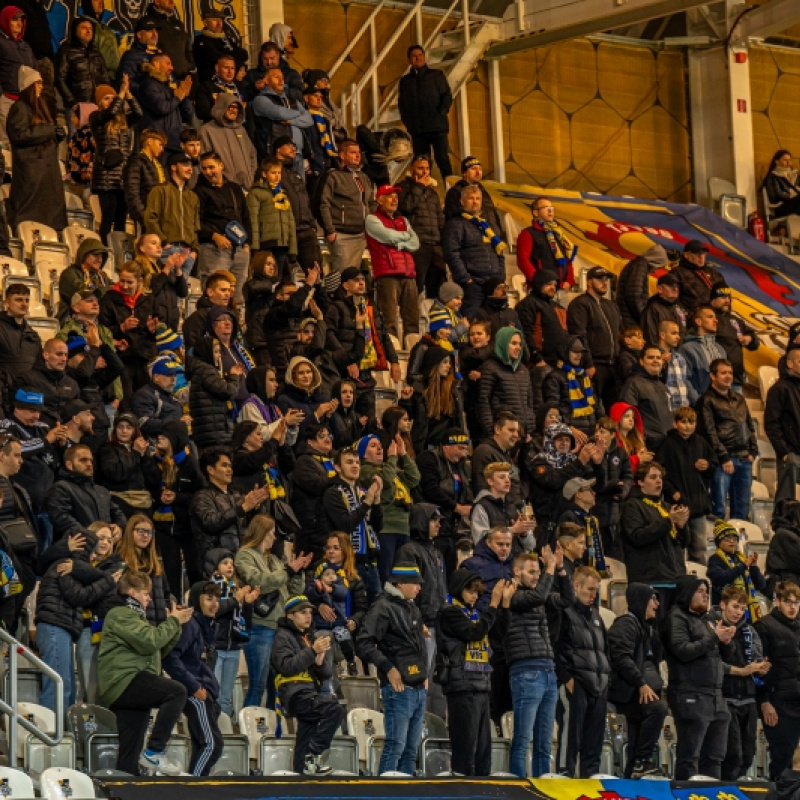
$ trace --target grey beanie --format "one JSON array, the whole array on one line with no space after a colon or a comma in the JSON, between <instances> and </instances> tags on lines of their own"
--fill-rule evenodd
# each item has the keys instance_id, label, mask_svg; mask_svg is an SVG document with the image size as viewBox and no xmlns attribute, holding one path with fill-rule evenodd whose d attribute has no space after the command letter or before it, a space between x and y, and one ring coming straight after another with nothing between
<instances>
[{"instance_id":1,"label":"grey beanie","mask_svg":"<svg viewBox=\"0 0 800 800\"><path fill-rule=\"evenodd\" d=\"M463 298L464 294L464 290L457 284L451 281L447 281L441 285L439 292L439 298L442 303L446 304L455 298Z\"/></svg>"}]
</instances>

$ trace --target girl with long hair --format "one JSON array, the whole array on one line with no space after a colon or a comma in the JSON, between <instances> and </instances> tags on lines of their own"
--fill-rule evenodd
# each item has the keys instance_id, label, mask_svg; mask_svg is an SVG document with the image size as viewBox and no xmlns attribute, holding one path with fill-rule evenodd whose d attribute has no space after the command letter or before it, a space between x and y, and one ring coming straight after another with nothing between
<instances>
[{"instance_id":1,"label":"girl with long hair","mask_svg":"<svg viewBox=\"0 0 800 800\"><path fill-rule=\"evenodd\" d=\"M616 435L617 442L628 454L633 472L635 472L639 464L644 464L653 460L654 454L647 449L644 436L644 431L640 413L634 406L621 402L617 402L610 407L609 416L617 425L618 429Z\"/></svg>"},{"instance_id":2,"label":"girl with long hair","mask_svg":"<svg viewBox=\"0 0 800 800\"><path fill-rule=\"evenodd\" d=\"M160 237L156 234L145 233L136 240L134 247L134 262L142 268L145 290L151 293L155 316L174 331L178 331L180 321L180 301L188 297L188 282L182 269L189 252L188 248L181 252L175 252L164 258Z\"/></svg>"},{"instance_id":3,"label":"girl with long hair","mask_svg":"<svg viewBox=\"0 0 800 800\"><path fill-rule=\"evenodd\" d=\"M775 216L780 217L796 214L800 214L800 173L794 168L792 154L788 150L780 149L773 155L768 172L764 179L762 186L766 189L769 202L775 207L771 211Z\"/></svg>"},{"instance_id":4,"label":"girl with long hair","mask_svg":"<svg viewBox=\"0 0 800 800\"><path fill-rule=\"evenodd\" d=\"M254 603L252 628L249 641L243 645L249 678L249 687L243 706L262 706L269 673L271 651L278 619L284 615L284 602L290 596L302 592L304 585L303 571L310 565L312 556L301 553L286 564L271 552L276 539L276 523L270 515L258 514L250 522L242 544L234 560L237 575L242 584L254 588L259 587L261 597Z\"/></svg>"},{"instance_id":5,"label":"girl with long hair","mask_svg":"<svg viewBox=\"0 0 800 800\"><path fill-rule=\"evenodd\" d=\"M406 451L413 460L416 456L411 437L412 422L406 409L396 405L387 408L383 413L381 419L381 430L378 434L385 451L399 434L405 445Z\"/></svg>"},{"instance_id":6,"label":"girl with long hair","mask_svg":"<svg viewBox=\"0 0 800 800\"><path fill-rule=\"evenodd\" d=\"M259 366L269 364L270 360L268 345L264 332L264 319L275 298L275 289L279 281L276 259L270 250L261 250L250 255L249 276L242 289L245 306L245 343Z\"/></svg>"},{"instance_id":7,"label":"girl with long hair","mask_svg":"<svg viewBox=\"0 0 800 800\"><path fill-rule=\"evenodd\" d=\"M142 514L135 514L129 519L121 539L117 545L116 550L126 568L132 571L146 573L152 580L151 601L146 610L147 620L153 625L159 625L167 619L168 611L171 607L170 588L156 547L154 526L149 516Z\"/></svg>"}]
</instances>

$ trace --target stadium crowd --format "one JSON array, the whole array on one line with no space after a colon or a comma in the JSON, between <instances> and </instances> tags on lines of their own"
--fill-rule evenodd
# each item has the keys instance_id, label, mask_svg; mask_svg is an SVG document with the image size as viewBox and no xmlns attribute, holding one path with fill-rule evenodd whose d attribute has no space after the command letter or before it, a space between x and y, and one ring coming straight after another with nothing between
<instances>
[{"instance_id":1,"label":"stadium crowd","mask_svg":"<svg viewBox=\"0 0 800 800\"><path fill-rule=\"evenodd\" d=\"M455 774L489 775L492 728L513 711L512 773L549 774L554 727L559 722L558 772L585 777L597 773L609 707L627 717L630 752L625 774L640 777L660 772L653 753L668 711L677 730L676 779L701 774L733 781L750 769L759 716L770 746L772 779L788 769L800 736L800 505L793 492L800 455L800 327L791 330L779 380L766 399L765 431L782 465L766 574L740 552L740 532L725 519L748 519L758 437L743 393L744 351L759 348L758 338L731 309L731 292L698 240L671 254L658 244L626 265L611 292L611 272L594 265L579 292L575 247L546 195L533 200L531 223L513 243L527 289L512 308L505 262L509 244L476 157L461 161L461 178L445 193L431 176L431 148L441 176L449 177L447 81L414 45L400 88L400 109L413 152L408 175L396 186L387 181L392 146L361 127L351 139L320 70L295 71L288 62L298 44L287 25L275 25L253 68L218 11L205 11L202 32L192 39L167 0L154 0L136 24L133 46L121 56L93 1L55 54L32 1L0 11L0 135L12 154L8 223L34 221L61 231L67 224L65 188L82 198L97 194L103 214L97 239L86 238L58 282L60 332L45 343L27 320L31 289L7 279L0 321L0 563L0 616L7 630L18 631L25 602L35 592L35 648L63 678L66 704L96 702L115 712L120 736L119 770L175 774L165 749L176 720L185 713L192 740L191 773L206 776L221 754L219 714L231 714L241 650L249 673L244 705L276 707L297 722L294 769L315 776L330 772L324 754L342 720L338 678L373 670L380 680L386 735L380 770L413 773L426 708L448 719ZM621 561L627 572L627 611L607 629L598 610L601 583ZM107 272L108 236L130 217L138 227L134 258ZM191 274L202 279L203 295L183 320ZM40 702L54 708L56 686L45 676ZM65 183L57 145L70 135ZM69 115L69 132L57 122L57 100ZM686 563L707 565L708 579L696 577ZM321 240L330 252L330 269L323 275ZM710 526L717 549L707 558Z\"/></svg>"}]
</instances>

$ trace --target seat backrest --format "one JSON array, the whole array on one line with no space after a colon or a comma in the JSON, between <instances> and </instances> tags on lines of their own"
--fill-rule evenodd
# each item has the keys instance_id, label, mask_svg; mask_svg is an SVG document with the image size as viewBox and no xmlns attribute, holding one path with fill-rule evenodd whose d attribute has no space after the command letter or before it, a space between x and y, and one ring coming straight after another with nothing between
<instances>
[{"instance_id":1,"label":"seat backrest","mask_svg":"<svg viewBox=\"0 0 800 800\"><path fill-rule=\"evenodd\" d=\"M707 569L705 565L687 560L686 565L687 574L694 575L698 578L705 579L707 576Z\"/></svg>"},{"instance_id":2,"label":"seat backrest","mask_svg":"<svg viewBox=\"0 0 800 800\"><path fill-rule=\"evenodd\" d=\"M716 177L708 178L708 190L709 196L715 204L723 194L736 194L737 190L736 186L728 180Z\"/></svg>"},{"instance_id":3,"label":"seat backrest","mask_svg":"<svg viewBox=\"0 0 800 800\"><path fill-rule=\"evenodd\" d=\"M36 241L45 241L57 243L59 240L57 232L52 228L46 225L33 221L22 221L17 226L17 235L23 242L26 256L31 256L33 251L33 246Z\"/></svg>"},{"instance_id":4,"label":"seat backrest","mask_svg":"<svg viewBox=\"0 0 800 800\"><path fill-rule=\"evenodd\" d=\"M81 198L76 195L72 192L65 190L65 203L67 210L82 210L84 207Z\"/></svg>"},{"instance_id":5,"label":"seat backrest","mask_svg":"<svg viewBox=\"0 0 800 800\"><path fill-rule=\"evenodd\" d=\"M513 739L513 711L509 711L504 713L501 719L501 731L504 738L509 739Z\"/></svg>"},{"instance_id":6,"label":"seat backrest","mask_svg":"<svg viewBox=\"0 0 800 800\"><path fill-rule=\"evenodd\" d=\"M431 712L426 711L424 714L423 733L423 738L431 738L442 739L447 738L448 734L447 724L441 717Z\"/></svg>"},{"instance_id":7,"label":"seat backrest","mask_svg":"<svg viewBox=\"0 0 800 800\"><path fill-rule=\"evenodd\" d=\"M223 773L244 776L248 776L250 771L249 750L249 742L246 736L233 734L234 735L223 735L223 748L221 757L212 769L211 775L217 775Z\"/></svg>"},{"instance_id":8,"label":"seat backrest","mask_svg":"<svg viewBox=\"0 0 800 800\"><path fill-rule=\"evenodd\" d=\"M380 687L377 678L370 676L343 676L340 680L341 691L350 709L362 708L380 711Z\"/></svg>"},{"instance_id":9,"label":"seat backrest","mask_svg":"<svg viewBox=\"0 0 800 800\"><path fill-rule=\"evenodd\" d=\"M36 725L39 729L49 733L55 733L56 724L54 712L48 708L38 704L26 702L18 702L17 705L18 712ZM18 724L18 758L23 758L24 754L25 740L30 733Z\"/></svg>"},{"instance_id":10,"label":"seat backrest","mask_svg":"<svg viewBox=\"0 0 800 800\"><path fill-rule=\"evenodd\" d=\"M329 766L333 769L338 771L357 775L359 772L359 758L358 743L356 738L352 736L345 736L336 734L333 738L330 745L327 761Z\"/></svg>"},{"instance_id":11,"label":"seat backrest","mask_svg":"<svg viewBox=\"0 0 800 800\"><path fill-rule=\"evenodd\" d=\"M24 262L12 257L6 257L0 256L0 273L3 277L11 275L12 276L21 276L26 277L30 274L27 266Z\"/></svg>"},{"instance_id":12,"label":"seat backrest","mask_svg":"<svg viewBox=\"0 0 800 800\"><path fill-rule=\"evenodd\" d=\"M4 797L21 798L28 800L34 797L34 787L31 778L23 771L4 766L0 766L0 796Z\"/></svg>"},{"instance_id":13,"label":"seat backrest","mask_svg":"<svg viewBox=\"0 0 800 800\"><path fill-rule=\"evenodd\" d=\"M93 800L95 796L95 787L91 777L76 770L59 767L52 767L44 771L41 776L41 789L43 797L47 800Z\"/></svg>"},{"instance_id":14,"label":"seat backrest","mask_svg":"<svg viewBox=\"0 0 800 800\"><path fill-rule=\"evenodd\" d=\"M279 739L267 735L261 742L258 762L259 768L264 776L280 774L292 774L293 759L294 737L288 737L284 736Z\"/></svg>"},{"instance_id":15,"label":"seat backrest","mask_svg":"<svg viewBox=\"0 0 800 800\"><path fill-rule=\"evenodd\" d=\"M747 202L745 197L740 195L726 193L720 197L719 206L719 215L726 221L742 229L746 228L747 224Z\"/></svg>"},{"instance_id":16,"label":"seat backrest","mask_svg":"<svg viewBox=\"0 0 800 800\"><path fill-rule=\"evenodd\" d=\"M759 526L751 522L739 519L729 519L728 523L736 529L742 536L743 542L754 541L760 542L764 541L764 537L763 532Z\"/></svg>"},{"instance_id":17,"label":"seat backrest","mask_svg":"<svg viewBox=\"0 0 800 800\"><path fill-rule=\"evenodd\" d=\"M385 736L384 715L380 712L366 708L353 708L347 714L347 726L348 734L355 737L358 741L359 759L364 763L367 759L367 741L370 736Z\"/></svg>"},{"instance_id":18,"label":"seat backrest","mask_svg":"<svg viewBox=\"0 0 800 800\"><path fill-rule=\"evenodd\" d=\"M64 240L68 247L73 260L77 259L77 254L80 247L83 242L89 239L96 239L97 235L94 231L77 225L68 225L63 232Z\"/></svg>"},{"instance_id":19,"label":"seat backrest","mask_svg":"<svg viewBox=\"0 0 800 800\"><path fill-rule=\"evenodd\" d=\"M385 742L385 736L369 736L366 745L367 756L365 766L366 774L374 776L378 774L380 762Z\"/></svg>"},{"instance_id":20,"label":"seat backrest","mask_svg":"<svg viewBox=\"0 0 800 800\"><path fill-rule=\"evenodd\" d=\"M233 728L232 722L229 716L225 713L221 712L218 719L218 725L220 732L224 735L230 735L234 733Z\"/></svg>"},{"instance_id":21,"label":"seat backrest","mask_svg":"<svg viewBox=\"0 0 800 800\"><path fill-rule=\"evenodd\" d=\"M604 624L607 629L612 625L616 618L616 615L613 610L601 606L598 610L601 618Z\"/></svg>"},{"instance_id":22,"label":"seat backrest","mask_svg":"<svg viewBox=\"0 0 800 800\"><path fill-rule=\"evenodd\" d=\"M38 332L43 343L55 337L59 330L59 325L57 319L42 317L32 317L27 319L29 326Z\"/></svg>"},{"instance_id":23,"label":"seat backrest","mask_svg":"<svg viewBox=\"0 0 800 800\"><path fill-rule=\"evenodd\" d=\"M275 711L264 707L252 706L241 709L239 713L239 724L240 732L247 737L250 743L250 759L258 759L261 740L263 736L275 733L277 722Z\"/></svg>"},{"instance_id":24,"label":"seat backrest","mask_svg":"<svg viewBox=\"0 0 800 800\"><path fill-rule=\"evenodd\" d=\"M69 707L67 711L67 725L75 738L79 757L83 756L86 743L90 736L97 733L117 733L116 715L108 709L92 704L81 703Z\"/></svg>"}]
</instances>

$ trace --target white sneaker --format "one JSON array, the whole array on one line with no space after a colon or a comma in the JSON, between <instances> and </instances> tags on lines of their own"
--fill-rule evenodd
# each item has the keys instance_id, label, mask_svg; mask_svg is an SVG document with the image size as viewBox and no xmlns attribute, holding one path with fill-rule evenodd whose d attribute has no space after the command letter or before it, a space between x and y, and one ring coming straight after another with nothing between
<instances>
[{"instance_id":1,"label":"white sneaker","mask_svg":"<svg viewBox=\"0 0 800 800\"><path fill-rule=\"evenodd\" d=\"M166 752L155 753L148 755L145 751L140 755L139 764L140 768L148 774L153 775L176 776L182 773L180 766L166 756Z\"/></svg>"},{"instance_id":2,"label":"white sneaker","mask_svg":"<svg viewBox=\"0 0 800 800\"><path fill-rule=\"evenodd\" d=\"M303 775L318 776L328 775L332 773L332 767L326 763L322 755L312 755L310 754L305 756Z\"/></svg>"}]
</instances>

